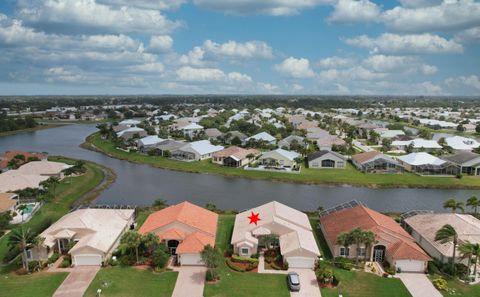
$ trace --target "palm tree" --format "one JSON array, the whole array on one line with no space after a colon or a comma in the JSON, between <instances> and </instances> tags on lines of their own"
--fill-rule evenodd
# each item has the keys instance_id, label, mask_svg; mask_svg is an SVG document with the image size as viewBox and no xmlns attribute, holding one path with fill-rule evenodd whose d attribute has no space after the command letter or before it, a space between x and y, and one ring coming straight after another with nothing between
<instances>
[{"instance_id":1,"label":"palm tree","mask_svg":"<svg viewBox=\"0 0 480 297\"><path fill-rule=\"evenodd\" d=\"M363 242L364 237L363 233L365 233L361 229L357 227L349 232L351 239L355 244L357 249L355 259L356 265L358 265L358 261L360 246Z\"/></svg>"},{"instance_id":2,"label":"palm tree","mask_svg":"<svg viewBox=\"0 0 480 297\"><path fill-rule=\"evenodd\" d=\"M370 247L376 242L376 238L375 233L374 233L371 231L364 231L363 234L363 242L365 245L365 249L367 254L368 252L368 258L369 262L371 260L370 255L371 257Z\"/></svg>"},{"instance_id":3,"label":"palm tree","mask_svg":"<svg viewBox=\"0 0 480 297\"><path fill-rule=\"evenodd\" d=\"M452 242L453 244L453 254L452 259L453 271L454 277L455 275L455 262L456 250L458 242L458 235L454 227L449 224L446 224L440 229L436 232L435 237L435 241L439 241L440 243L444 244L448 242Z\"/></svg>"},{"instance_id":4,"label":"palm tree","mask_svg":"<svg viewBox=\"0 0 480 297\"><path fill-rule=\"evenodd\" d=\"M139 247L141 243L142 236L138 233L134 231L127 231L122 237L120 243L126 247L126 248L131 250L135 250L136 258L136 263L140 262L139 261Z\"/></svg>"},{"instance_id":5,"label":"palm tree","mask_svg":"<svg viewBox=\"0 0 480 297\"><path fill-rule=\"evenodd\" d=\"M459 245L458 249L460 254L462 258L463 259L467 258L468 259L467 270L467 274L466 276L468 277L470 273L470 268L473 256L474 256L474 244L468 241L465 242L460 245Z\"/></svg>"},{"instance_id":6,"label":"palm tree","mask_svg":"<svg viewBox=\"0 0 480 297\"><path fill-rule=\"evenodd\" d=\"M349 255L348 250L349 247L353 242L352 236L348 233L341 233L337 238L336 244L343 246L345 249L345 256L347 256Z\"/></svg>"},{"instance_id":7,"label":"palm tree","mask_svg":"<svg viewBox=\"0 0 480 297\"><path fill-rule=\"evenodd\" d=\"M478 207L480 207L480 200L475 196L471 196L467 201L466 205L471 207L474 211L474 213L476 216Z\"/></svg>"},{"instance_id":8,"label":"palm tree","mask_svg":"<svg viewBox=\"0 0 480 297\"><path fill-rule=\"evenodd\" d=\"M446 209L451 209L452 213L455 213L457 209L463 210L461 211L464 212L464 203L456 200L457 199L451 198L444 202L443 207Z\"/></svg>"},{"instance_id":9,"label":"palm tree","mask_svg":"<svg viewBox=\"0 0 480 297\"><path fill-rule=\"evenodd\" d=\"M10 250L17 248L22 251L22 264L24 269L28 271L27 249L31 248L39 242L39 237L35 235L31 229L22 227L12 230L8 239L8 245L10 246Z\"/></svg>"},{"instance_id":10,"label":"palm tree","mask_svg":"<svg viewBox=\"0 0 480 297\"><path fill-rule=\"evenodd\" d=\"M159 244L160 242L159 236L154 233L147 233L141 237L141 242L143 247L144 246L148 252L149 253L151 254Z\"/></svg>"},{"instance_id":11,"label":"palm tree","mask_svg":"<svg viewBox=\"0 0 480 297\"><path fill-rule=\"evenodd\" d=\"M475 278L477 275L477 264L479 263L480 253L480 244L478 243L474 244L473 243L472 251L473 249L474 262L473 261L474 267L474 272Z\"/></svg>"},{"instance_id":12,"label":"palm tree","mask_svg":"<svg viewBox=\"0 0 480 297\"><path fill-rule=\"evenodd\" d=\"M51 177L46 180L47 181L41 182L44 184L40 184L45 187L49 190L51 189L52 191L52 195L54 200L56 197L56 188L59 183L60 183L60 179L56 177Z\"/></svg>"}]
</instances>

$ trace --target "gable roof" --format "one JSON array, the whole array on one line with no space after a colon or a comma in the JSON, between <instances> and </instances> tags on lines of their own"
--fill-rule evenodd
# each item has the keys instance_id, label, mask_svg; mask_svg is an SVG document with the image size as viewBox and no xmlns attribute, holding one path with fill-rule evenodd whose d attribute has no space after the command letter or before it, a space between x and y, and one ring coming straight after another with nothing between
<instances>
[{"instance_id":1,"label":"gable roof","mask_svg":"<svg viewBox=\"0 0 480 297\"><path fill-rule=\"evenodd\" d=\"M252 154L257 155L261 152L260 151L255 149L246 149L235 146L231 146L220 151L213 153L213 157L221 158L223 157L224 158L232 156L240 160L245 159L247 155Z\"/></svg>"},{"instance_id":2,"label":"gable roof","mask_svg":"<svg viewBox=\"0 0 480 297\"><path fill-rule=\"evenodd\" d=\"M272 151L266 152L262 154L261 158L268 158L273 156L276 154L278 154L291 161L294 161L294 159L301 156L299 153L293 151L289 151L279 148L277 149Z\"/></svg>"},{"instance_id":3,"label":"gable roof","mask_svg":"<svg viewBox=\"0 0 480 297\"><path fill-rule=\"evenodd\" d=\"M138 140L137 139L137 144L145 146L148 146L163 142L166 139L163 139L159 137L156 135L151 135L147 136Z\"/></svg>"},{"instance_id":4,"label":"gable roof","mask_svg":"<svg viewBox=\"0 0 480 297\"><path fill-rule=\"evenodd\" d=\"M372 151L366 152L358 154L352 156L352 160L356 161L356 162L361 164L371 160L372 159L377 156L382 155L380 152L374 150Z\"/></svg>"},{"instance_id":5,"label":"gable roof","mask_svg":"<svg viewBox=\"0 0 480 297\"><path fill-rule=\"evenodd\" d=\"M425 165L429 164L430 165L441 165L445 163L446 163L446 161L436 157L432 155L425 152L419 152L417 153L411 153L407 155L402 156L398 156L397 159L401 160L403 162L414 166Z\"/></svg>"},{"instance_id":6,"label":"gable roof","mask_svg":"<svg viewBox=\"0 0 480 297\"><path fill-rule=\"evenodd\" d=\"M196 141L189 143L188 143L184 146L179 148L179 150L184 150L190 148L198 153L198 154L203 155L216 152L221 150L225 147L213 145L207 140L198 140L200 141Z\"/></svg>"},{"instance_id":7,"label":"gable roof","mask_svg":"<svg viewBox=\"0 0 480 297\"><path fill-rule=\"evenodd\" d=\"M74 165L68 165L64 163L59 162L55 162L45 160L41 161L35 161L29 162L21 166L17 171L20 173L32 175L47 175L58 174L64 170L73 166Z\"/></svg>"},{"instance_id":8,"label":"gable roof","mask_svg":"<svg viewBox=\"0 0 480 297\"><path fill-rule=\"evenodd\" d=\"M209 129L205 129L205 135L209 137L218 137L223 135L223 133L219 130L216 128L207 128Z\"/></svg>"},{"instance_id":9,"label":"gable roof","mask_svg":"<svg viewBox=\"0 0 480 297\"><path fill-rule=\"evenodd\" d=\"M23 189L28 188L38 188L41 182L46 180L49 178L48 176L40 175L25 174L16 170L10 170L6 172L1 174L0 175L0 192L12 192Z\"/></svg>"},{"instance_id":10,"label":"gable roof","mask_svg":"<svg viewBox=\"0 0 480 297\"><path fill-rule=\"evenodd\" d=\"M444 159L452 162L458 164L462 164L476 159L479 158L479 163L480 161L480 155L467 151L462 151L452 155L443 157Z\"/></svg>"},{"instance_id":11,"label":"gable roof","mask_svg":"<svg viewBox=\"0 0 480 297\"><path fill-rule=\"evenodd\" d=\"M191 123L181 128L183 130L199 130L204 129L204 127L200 125L199 125L196 123Z\"/></svg>"},{"instance_id":12,"label":"gable roof","mask_svg":"<svg viewBox=\"0 0 480 297\"><path fill-rule=\"evenodd\" d=\"M269 134L270 133L265 132L261 132L245 139L247 141L251 139L267 141L268 142L276 141L276 138Z\"/></svg>"},{"instance_id":13,"label":"gable roof","mask_svg":"<svg viewBox=\"0 0 480 297\"><path fill-rule=\"evenodd\" d=\"M310 161L314 160L327 154L331 154L338 158L343 159L341 160L346 160L346 157L336 152L325 150L321 150L308 155L307 159Z\"/></svg>"}]
</instances>

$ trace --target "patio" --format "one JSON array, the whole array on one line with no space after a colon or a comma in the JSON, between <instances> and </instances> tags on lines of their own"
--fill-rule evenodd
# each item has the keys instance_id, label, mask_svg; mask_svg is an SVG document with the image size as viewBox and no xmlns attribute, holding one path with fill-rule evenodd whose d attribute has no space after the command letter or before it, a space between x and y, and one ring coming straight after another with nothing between
<instances>
[{"instance_id":1,"label":"patio","mask_svg":"<svg viewBox=\"0 0 480 297\"><path fill-rule=\"evenodd\" d=\"M12 219L10 223L13 224L21 224L29 221L35 212L41 207L41 203L37 202L32 203L22 204L16 206L15 212L16 214ZM20 206L25 204L26 208L22 210Z\"/></svg>"}]
</instances>

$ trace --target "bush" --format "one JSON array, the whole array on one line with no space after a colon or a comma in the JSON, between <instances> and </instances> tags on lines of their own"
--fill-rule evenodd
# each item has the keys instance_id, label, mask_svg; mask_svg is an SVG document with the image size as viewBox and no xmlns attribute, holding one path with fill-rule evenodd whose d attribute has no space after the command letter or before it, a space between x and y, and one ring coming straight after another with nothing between
<instances>
[{"instance_id":1,"label":"bush","mask_svg":"<svg viewBox=\"0 0 480 297\"><path fill-rule=\"evenodd\" d=\"M245 269L236 265L228 258L227 257L226 262L227 266L233 270L239 272L245 272Z\"/></svg>"},{"instance_id":2,"label":"bush","mask_svg":"<svg viewBox=\"0 0 480 297\"><path fill-rule=\"evenodd\" d=\"M123 266L130 266L134 264L135 262L134 258L133 261L129 255L124 255L119 258L120 265L121 264Z\"/></svg>"},{"instance_id":3,"label":"bush","mask_svg":"<svg viewBox=\"0 0 480 297\"><path fill-rule=\"evenodd\" d=\"M49 258L47 262L48 264L52 264L56 262L59 258L60 256L59 254L55 252L55 254L54 252L50 258Z\"/></svg>"},{"instance_id":4,"label":"bush","mask_svg":"<svg viewBox=\"0 0 480 297\"><path fill-rule=\"evenodd\" d=\"M322 283L327 284L332 282L333 280L334 274L332 269L328 267L319 267L315 272L317 279Z\"/></svg>"},{"instance_id":5,"label":"bush","mask_svg":"<svg viewBox=\"0 0 480 297\"><path fill-rule=\"evenodd\" d=\"M249 263L246 268L246 271L250 271L258 267L258 262L256 263Z\"/></svg>"},{"instance_id":6,"label":"bush","mask_svg":"<svg viewBox=\"0 0 480 297\"><path fill-rule=\"evenodd\" d=\"M352 261L352 260L349 259L344 257L336 257L334 263L335 266L342 269L346 270L350 270L352 269L354 265Z\"/></svg>"},{"instance_id":7,"label":"bush","mask_svg":"<svg viewBox=\"0 0 480 297\"><path fill-rule=\"evenodd\" d=\"M206 281L214 281L218 279L218 274L212 269L208 269L206 273Z\"/></svg>"},{"instance_id":8,"label":"bush","mask_svg":"<svg viewBox=\"0 0 480 297\"><path fill-rule=\"evenodd\" d=\"M152 264L157 268L164 268L167 263L170 256L168 252L167 251L165 246L160 246L162 247L158 247L153 253L152 258Z\"/></svg>"},{"instance_id":9,"label":"bush","mask_svg":"<svg viewBox=\"0 0 480 297\"><path fill-rule=\"evenodd\" d=\"M71 266L70 260L68 259L63 259L63 260L60 266L62 268L67 268Z\"/></svg>"},{"instance_id":10,"label":"bush","mask_svg":"<svg viewBox=\"0 0 480 297\"><path fill-rule=\"evenodd\" d=\"M254 254L253 255L252 253L251 258L256 259L260 258L259 257L259 254L257 253Z\"/></svg>"},{"instance_id":11,"label":"bush","mask_svg":"<svg viewBox=\"0 0 480 297\"><path fill-rule=\"evenodd\" d=\"M448 291L448 284L446 280L441 277L439 277L432 280L433 285L439 290L444 291Z\"/></svg>"},{"instance_id":12,"label":"bush","mask_svg":"<svg viewBox=\"0 0 480 297\"><path fill-rule=\"evenodd\" d=\"M386 272L391 275L395 275L396 271L394 267L389 267L385 269L385 273Z\"/></svg>"},{"instance_id":13,"label":"bush","mask_svg":"<svg viewBox=\"0 0 480 297\"><path fill-rule=\"evenodd\" d=\"M232 255L231 260L232 262L243 263L258 263L259 260L254 258L249 258L241 257L236 255Z\"/></svg>"},{"instance_id":14,"label":"bush","mask_svg":"<svg viewBox=\"0 0 480 297\"><path fill-rule=\"evenodd\" d=\"M29 271L33 272L34 271L38 271L42 269L43 265L38 261L32 261L28 262L28 265Z\"/></svg>"},{"instance_id":15,"label":"bush","mask_svg":"<svg viewBox=\"0 0 480 297\"><path fill-rule=\"evenodd\" d=\"M427 266L428 272L431 275L440 274L440 270L438 266L436 261L429 261Z\"/></svg>"},{"instance_id":16,"label":"bush","mask_svg":"<svg viewBox=\"0 0 480 297\"><path fill-rule=\"evenodd\" d=\"M3 259L4 260L2 261L6 263L11 261L20 254L20 250L16 247L12 248L14 249L9 249L5 254Z\"/></svg>"}]
</instances>

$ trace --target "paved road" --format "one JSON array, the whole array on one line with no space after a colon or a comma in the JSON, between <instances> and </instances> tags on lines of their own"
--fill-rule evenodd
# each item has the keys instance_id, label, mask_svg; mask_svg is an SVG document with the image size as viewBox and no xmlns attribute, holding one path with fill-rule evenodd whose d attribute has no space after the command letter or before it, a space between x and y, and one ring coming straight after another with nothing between
<instances>
[{"instance_id":1,"label":"paved road","mask_svg":"<svg viewBox=\"0 0 480 297\"><path fill-rule=\"evenodd\" d=\"M89 286L91 282L95 277L100 268L99 266L81 266L72 268L70 273L54 294L53 297L82 297Z\"/></svg>"},{"instance_id":2,"label":"paved road","mask_svg":"<svg viewBox=\"0 0 480 297\"><path fill-rule=\"evenodd\" d=\"M312 269L300 269L292 269L289 271L294 271L298 273L300 277L301 288L299 292L290 292L291 297L321 297L320 289L314 272Z\"/></svg>"},{"instance_id":3,"label":"paved road","mask_svg":"<svg viewBox=\"0 0 480 297\"><path fill-rule=\"evenodd\" d=\"M401 273L396 275L402 280L405 285L410 293L411 293L412 297L442 297L442 294L436 289L428 278L425 274L417 273Z\"/></svg>"},{"instance_id":4,"label":"paved road","mask_svg":"<svg viewBox=\"0 0 480 297\"><path fill-rule=\"evenodd\" d=\"M193 297L203 297L203 293L204 289L206 273L207 268L202 266L183 266L174 269L179 272L176 282L172 297L186 297L184 296Z\"/></svg>"}]
</instances>

